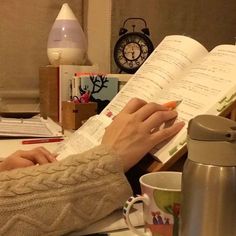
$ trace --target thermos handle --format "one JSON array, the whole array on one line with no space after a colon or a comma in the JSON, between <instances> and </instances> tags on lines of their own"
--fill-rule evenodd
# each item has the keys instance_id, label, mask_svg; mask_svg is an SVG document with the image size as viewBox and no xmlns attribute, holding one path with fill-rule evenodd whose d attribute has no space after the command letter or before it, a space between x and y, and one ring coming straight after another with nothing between
<instances>
[{"instance_id":1,"label":"thermos handle","mask_svg":"<svg viewBox=\"0 0 236 236\"><path fill-rule=\"evenodd\" d=\"M139 201L141 201L146 204L150 203L149 202L149 199L147 195L145 194L142 196L139 195L135 196L131 196L126 202L123 208L123 215L126 223L129 229L134 233L140 236L149 236L149 234L148 233L144 233L136 229L132 224L129 217L130 211L135 203Z\"/></svg>"}]
</instances>

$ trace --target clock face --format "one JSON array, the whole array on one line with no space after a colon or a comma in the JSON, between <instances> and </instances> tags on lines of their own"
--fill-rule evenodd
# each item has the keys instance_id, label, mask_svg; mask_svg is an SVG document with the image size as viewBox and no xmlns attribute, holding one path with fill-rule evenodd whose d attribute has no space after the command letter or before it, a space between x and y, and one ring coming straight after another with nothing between
<instances>
[{"instance_id":1,"label":"clock face","mask_svg":"<svg viewBox=\"0 0 236 236\"><path fill-rule=\"evenodd\" d=\"M137 32L131 32L133 33L128 33L120 37L115 46L114 51L114 58L117 65L121 70L122 71L129 73L134 73L143 63L151 53L153 50L153 46L151 40L144 34Z\"/></svg>"}]
</instances>

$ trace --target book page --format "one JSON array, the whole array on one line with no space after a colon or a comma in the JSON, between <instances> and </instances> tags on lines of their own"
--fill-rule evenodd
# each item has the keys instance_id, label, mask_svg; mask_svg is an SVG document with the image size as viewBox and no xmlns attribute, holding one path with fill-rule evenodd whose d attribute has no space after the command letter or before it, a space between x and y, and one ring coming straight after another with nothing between
<instances>
[{"instance_id":1,"label":"book page","mask_svg":"<svg viewBox=\"0 0 236 236\"><path fill-rule=\"evenodd\" d=\"M61 143L60 147L55 151L58 155L56 159L61 160L73 154L80 153L84 152L101 143L104 132L105 132L105 129L112 121L113 120L104 115L96 115L94 116L89 118L86 123L82 125L79 129L70 136L69 139Z\"/></svg>"},{"instance_id":2,"label":"book page","mask_svg":"<svg viewBox=\"0 0 236 236\"><path fill-rule=\"evenodd\" d=\"M100 115L90 120L77 130L71 138L66 143L62 142L62 148L58 151L60 160L71 154L85 151L99 144L105 131L105 127L112 121L111 119L122 109L131 98L137 97L147 101L156 101L158 96L164 88L169 86L183 74L186 69L194 62L198 61L202 57L208 53L206 49L198 42L188 37L176 35L172 36L167 36L159 45L140 68L134 76L132 76L123 88L101 113ZM90 132L90 126L99 128L94 132ZM109 122L105 119L109 119L105 116L110 116Z\"/></svg>"},{"instance_id":3,"label":"book page","mask_svg":"<svg viewBox=\"0 0 236 236\"><path fill-rule=\"evenodd\" d=\"M62 159L71 154L85 151L100 143L106 127L109 123L105 118L108 113L110 118L116 115L132 97L138 97L147 101L155 100L155 99L162 89L170 84L179 77L182 72L194 62L207 53L207 50L198 42L188 37L175 35L177 36L167 36L154 51L140 68L134 76L130 78L130 79L122 89L103 111L99 116L89 119L82 127L77 130L67 142L63 142L60 150L58 150L59 155L58 158Z\"/></svg>"},{"instance_id":4,"label":"book page","mask_svg":"<svg viewBox=\"0 0 236 236\"><path fill-rule=\"evenodd\" d=\"M111 113L115 116L125 105L131 98L136 97L140 98L148 102L154 101L160 92L166 87L170 86L175 80L179 78L184 71L194 62L196 62L200 58L207 54L207 50L198 42L186 36L181 36L176 35L172 36L167 36L159 45L144 63L136 73L128 82L118 94L112 101L103 111L104 114Z\"/></svg>"},{"instance_id":5,"label":"book page","mask_svg":"<svg viewBox=\"0 0 236 236\"><path fill-rule=\"evenodd\" d=\"M163 103L172 100L182 100L181 104L177 107L178 115L178 120L183 120L186 124L184 129L170 142L154 154L163 163L170 159L175 153L180 148L185 144L187 133L187 125L189 120L199 114L210 114L217 115L228 105L236 99L236 81L235 77L236 73L236 46L230 45L223 45L217 47L214 49L198 63L194 64L185 76L181 80L177 80L168 88L163 89L157 98L158 103Z\"/></svg>"}]
</instances>

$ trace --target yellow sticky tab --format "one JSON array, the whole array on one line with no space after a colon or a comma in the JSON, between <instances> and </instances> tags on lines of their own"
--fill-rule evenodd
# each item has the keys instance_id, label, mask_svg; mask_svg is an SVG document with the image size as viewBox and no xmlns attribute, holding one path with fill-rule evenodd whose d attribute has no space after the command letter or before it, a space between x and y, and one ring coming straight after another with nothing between
<instances>
[{"instance_id":1,"label":"yellow sticky tab","mask_svg":"<svg viewBox=\"0 0 236 236\"><path fill-rule=\"evenodd\" d=\"M224 102L226 99L226 97L222 98L218 103L220 103L220 104Z\"/></svg>"},{"instance_id":2,"label":"yellow sticky tab","mask_svg":"<svg viewBox=\"0 0 236 236\"><path fill-rule=\"evenodd\" d=\"M236 95L236 93L232 94L229 98L224 101L228 102L231 101Z\"/></svg>"},{"instance_id":3,"label":"yellow sticky tab","mask_svg":"<svg viewBox=\"0 0 236 236\"><path fill-rule=\"evenodd\" d=\"M169 155L171 156L176 152L177 152L178 149L176 145L175 147L174 147L170 150L169 151Z\"/></svg>"},{"instance_id":4,"label":"yellow sticky tab","mask_svg":"<svg viewBox=\"0 0 236 236\"><path fill-rule=\"evenodd\" d=\"M219 108L217 108L218 113L219 112L223 111L226 106L226 105L223 106Z\"/></svg>"},{"instance_id":5,"label":"yellow sticky tab","mask_svg":"<svg viewBox=\"0 0 236 236\"><path fill-rule=\"evenodd\" d=\"M179 144L179 145L183 146L187 141L187 139L182 140Z\"/></svg>"}]
</instances>

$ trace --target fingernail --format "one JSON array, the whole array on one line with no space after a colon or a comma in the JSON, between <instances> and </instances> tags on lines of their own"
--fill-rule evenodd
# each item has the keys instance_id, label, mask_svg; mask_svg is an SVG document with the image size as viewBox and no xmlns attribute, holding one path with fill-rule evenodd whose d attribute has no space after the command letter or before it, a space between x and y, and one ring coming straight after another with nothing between
<instances>
[{"instance_id":1,"label":"fingernail","mask_svg":"<svg viewBox=\"0 0 236 236\"><path fill-rule=\"evenodd\" d=\"M56 158L55 156L51 156L51 158L53 162L58 160Z\"/></svg>"}]
</instances>

